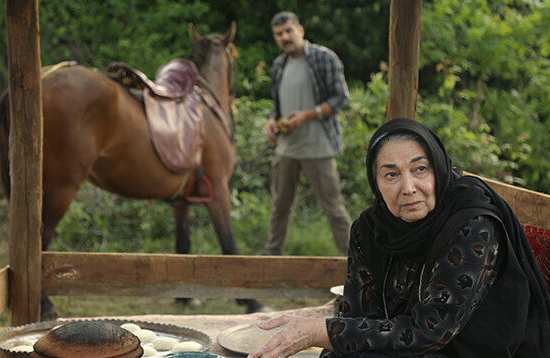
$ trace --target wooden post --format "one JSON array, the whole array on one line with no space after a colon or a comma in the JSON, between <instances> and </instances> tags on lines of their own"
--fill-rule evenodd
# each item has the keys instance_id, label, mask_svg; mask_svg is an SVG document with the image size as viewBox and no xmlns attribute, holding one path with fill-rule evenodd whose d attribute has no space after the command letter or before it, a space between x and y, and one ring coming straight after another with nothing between
<instances>
[{"instance_id":1,"label":"wooden post","mask_svg":"<svg viewBox=\"0 0 550 358\"><path fill-rule=\"evenodd\" d=\"M389 94L386 115L388 120L396 118L407 118L416 119L416 114L418 90L418 62L420 41L421 15L422 0L392 0L390 7L389 50Z\"/></svg>"},{"instance_id":2,"label":"wooden post","mask_svg":"<svg viewBox=\"0 0 550 358\"><path fill-rule=\"evenodd\" d=\"M10 212L10 247L9 251L10 271L10 299L9 322L11 326L40 321L41 259L42 164L42 106L41 102L40 57L38 10L38 0L6 0L6 14L8 37L8 53L10 108L10 123L9 152L11 183Z\"/></svg>"}]
</instances>

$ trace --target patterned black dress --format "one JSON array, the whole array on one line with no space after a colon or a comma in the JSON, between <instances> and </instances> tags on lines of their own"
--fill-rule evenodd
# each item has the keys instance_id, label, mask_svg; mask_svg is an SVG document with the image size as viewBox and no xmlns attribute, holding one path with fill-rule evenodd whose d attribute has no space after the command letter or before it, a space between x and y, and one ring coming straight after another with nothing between
<instances>
[{"instance_id":1,"label":"patterned black dress","mask_svg":"<svg viewBox=\"0 0 550 358\"><path fill-rule=\"evenodd\" d=\"M324 351L320 357L329 358L345 356L366 358L379 357L455 357L452 351L445 351L446 344L461 331L486 295L497 275L496 266L498 249L501 238L500 226L494 218L487 216L479 216L472 219L465 225L457 228L430 273L424 271L425 267L422 261L413 258L390 256L390 261L383 282L376 282L359 244L359 225L353 225L351 234L350 251L344 288L344 297L338 316L326 320L328 335L335 351ZM425 275L431 277L428 281L420 279ZM418 287L421 280L426 287Z\"/></svg>"}]
</instances>

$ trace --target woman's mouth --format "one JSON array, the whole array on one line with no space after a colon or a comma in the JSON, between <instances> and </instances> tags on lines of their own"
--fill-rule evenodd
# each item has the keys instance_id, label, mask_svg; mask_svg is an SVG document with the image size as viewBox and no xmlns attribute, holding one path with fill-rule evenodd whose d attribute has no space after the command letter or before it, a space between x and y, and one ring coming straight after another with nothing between
<instances>
[{"instance_id":1,"label":"woman's mouth","mask_svg":"<svg viewBox=\"0 0 550 358\"><path fill-rule=\"evenodd\" d=\"M421 201L417 201L413 202L404 204L402 205L408 209L414 209L420 205Z\"/></svg>"}]
</instances>

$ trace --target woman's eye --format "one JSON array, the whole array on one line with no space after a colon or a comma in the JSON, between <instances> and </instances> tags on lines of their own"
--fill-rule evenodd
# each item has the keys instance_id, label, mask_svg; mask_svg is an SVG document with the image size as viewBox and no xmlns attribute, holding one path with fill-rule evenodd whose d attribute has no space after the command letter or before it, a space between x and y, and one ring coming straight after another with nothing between
<instances>
[{"instance_id":1,"label":"woman's eye","mask_svg":"<svg viewBox=\"0 0 550 358\"><path fill-rule=\"evenodd\" d=\"M422 172L428 169L427 168L426 166L419 166L417 169L418 172Z\"/></svg>"},{"instance_id":2,"label":"woman's eye","mask_svg":"<svg viewBox=\"0 0 550 358\"><path fill-rule=\"evenodd\" d=\"M388 180L392 180L396 178L397 174L393 172L388 172L390 173L386 173L384 177Z\"/></svg>"}]
</instances>

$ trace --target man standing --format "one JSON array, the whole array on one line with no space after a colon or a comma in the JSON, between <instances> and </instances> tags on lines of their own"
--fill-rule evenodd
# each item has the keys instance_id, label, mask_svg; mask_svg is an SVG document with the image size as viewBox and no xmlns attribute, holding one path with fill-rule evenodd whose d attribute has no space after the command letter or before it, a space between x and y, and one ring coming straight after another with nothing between
<instances>
[{"instance_id":1,"label":"man standing","mask_svg":"<svg viewBox=\"0 0 550 358\"><path fill-rule=\"evenodd\" d=\"M349 95L343 72L343 65L335 53L328 48L311 43L304 39L304 30L295 14L284 10L274 16L271 23L274 39L283 53L274 60L272 68L272 83L271 94L274 106L265 132L270 141L276 143L275 155L271 168L271 185L272 207L269 238L264 249L264 254L273 255L282 254L292 207L300 173L302 173L310 184L328 218L338 250L343 255L347 255L351 220L343 202L339 186L339 176L335 156L340 153L343 147L339 124L336 117L337 111L347 105Z\"/></svg>"}]
</instances>

